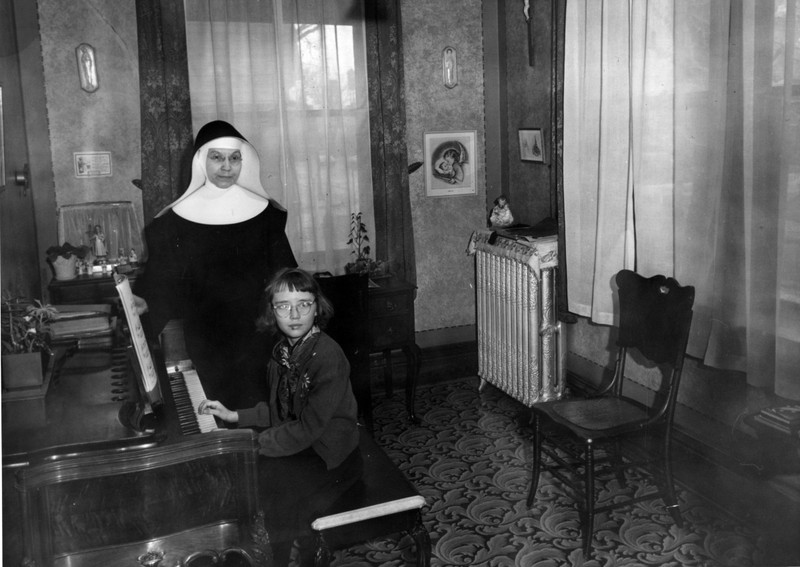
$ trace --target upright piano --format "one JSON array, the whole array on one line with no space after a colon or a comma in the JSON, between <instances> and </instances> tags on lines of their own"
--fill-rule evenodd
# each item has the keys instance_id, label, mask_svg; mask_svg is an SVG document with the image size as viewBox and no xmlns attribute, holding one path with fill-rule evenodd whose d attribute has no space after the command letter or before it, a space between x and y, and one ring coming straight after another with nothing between
<instances>
[{"instance_id":1,"label":"upright piano","mask_svg":"<svg viewBox=\"0 0 800 567\"><path fill-rule=\"evenodd\" d=\"M138 315L125 308L126 332L120 332L115 347L95 350L60 349L40 415L3 424L4 499L9 497L4 481L12 472L20 504L23 540L20 560L28 565L73 567L117 565L184 566L217 564L269 566L272 560L258 497L256 437L252 430L220 428L210 415L198 418L195 409L202 390L190 364L177 349L163 349L144 337ZM123 307L131 288L122 275L118 281ZM16 560L4 548L4 561Z\"/></svg>"}]
</instances>

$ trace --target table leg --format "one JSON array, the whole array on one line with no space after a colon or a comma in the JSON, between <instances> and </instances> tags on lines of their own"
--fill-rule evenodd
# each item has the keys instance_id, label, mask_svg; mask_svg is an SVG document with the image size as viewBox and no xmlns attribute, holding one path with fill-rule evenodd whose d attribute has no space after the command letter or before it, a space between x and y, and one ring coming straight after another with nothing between
<instances>
[{"instance_id":1,"label":"table leg","mask_svg":"<svg viewBox=\"0 0 800 567\"><path fill-rule=\"evenodd\" d=\"M415 398L419 372L419 366L421 355L421 349L414 343L402 348L407 358L406 397L406 402L408 414L412 423L418 423L419 421L415 413Z\"/></svg>"},{"instance_id":2,"label":"table leg","mask_svg":"<svg viewBox=\"0 0 800 567\"><path fill-rule=\"evenodd\" d=\"M387 349L383 351L384 363L384 381L385 393L387 400L393 396L393 388L392 365L391 349Z\"/></svg>"}]
</instances>

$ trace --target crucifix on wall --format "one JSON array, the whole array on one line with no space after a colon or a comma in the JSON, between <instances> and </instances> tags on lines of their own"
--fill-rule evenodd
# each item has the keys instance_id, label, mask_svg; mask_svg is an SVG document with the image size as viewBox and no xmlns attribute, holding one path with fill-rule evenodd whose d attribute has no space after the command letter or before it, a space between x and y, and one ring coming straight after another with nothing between
<instances>
[{"instance_id":1,"label":"crucifix on wall","mask_svg":"<svg viewBox=\"0 0 800 567\"><path fill-rule=\"evenodd\" d=\"M524 0L523 12L524 12L528 30L527 36L528 42L528 48L529 66L535 66L534 45L534 39L535 41L533 18L531 17L530 4L531 0Z\"/></svg>"}]
</instances>

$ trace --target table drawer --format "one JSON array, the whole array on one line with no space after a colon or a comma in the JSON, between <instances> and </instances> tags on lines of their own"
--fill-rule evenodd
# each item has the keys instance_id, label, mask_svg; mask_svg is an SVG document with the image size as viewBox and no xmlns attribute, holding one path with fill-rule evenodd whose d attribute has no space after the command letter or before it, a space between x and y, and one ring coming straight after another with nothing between
<instances>
[{"instance_id":1,"label":"table drawer","mask_svg":"<svg viewBox=\"0 0 800 567\"><path fill-rule=\"evenodd\" d=\"M405 314L411 311L413 304L413 300L410 293L394 293L390 294L371 295L369 298L369 315L371 319L402 314Z\"/></svg>"},{"instance_id":2,"label":"table drawer","mask_svg":"<svg viewBox=\"0 0 800 567\"><path fill-rule=\"evenodd\" d=\"M412 321L405 315L393 317L385 317L378 320L370 320L370 344L371 350L380 350L391 347L395 345L403 345L409 341L409 337L413 336Z\"/></svg>"}]
</instances>

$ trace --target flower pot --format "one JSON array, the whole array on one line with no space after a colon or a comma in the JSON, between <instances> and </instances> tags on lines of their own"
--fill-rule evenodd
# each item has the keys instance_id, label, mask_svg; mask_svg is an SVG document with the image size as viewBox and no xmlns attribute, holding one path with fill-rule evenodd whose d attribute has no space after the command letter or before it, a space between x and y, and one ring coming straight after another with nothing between
<instances>
[{"instance_id":1,"label":"flower pot","mask_svg":"<svg viewBox=\"0 0 800 567\"><path fill-rule=\"evenodd\" d=\"M4 389L25 388L37 387L42 385L45 365L47 360L47 355L40 352L28 352L30 353L2 354L2 385Z\"/></svg>"},{"instance_id":2,"label":"flower pot","mask_svg":"<svg viewBox=\"0 0 800 567\"><path fill-rule=\"evenodd\" d=\"M76 270L77 256L72 255L68 258L64 258L63 256L58 256L55 260L51 262L56 280L70 280L75 278L77 274Z\"/></svg>"},{"instance_id":3,"label":"flower pot","mask_svg":"<svg viewBox=\"0 0 800 567\"><path fill-rule=\"evenodd\" d=\"M369 266L367 262L363 260L360 260L346 264L345 269L345 274L357 274L368 273L369 270Z\"/></svg>"}]
</instances>

